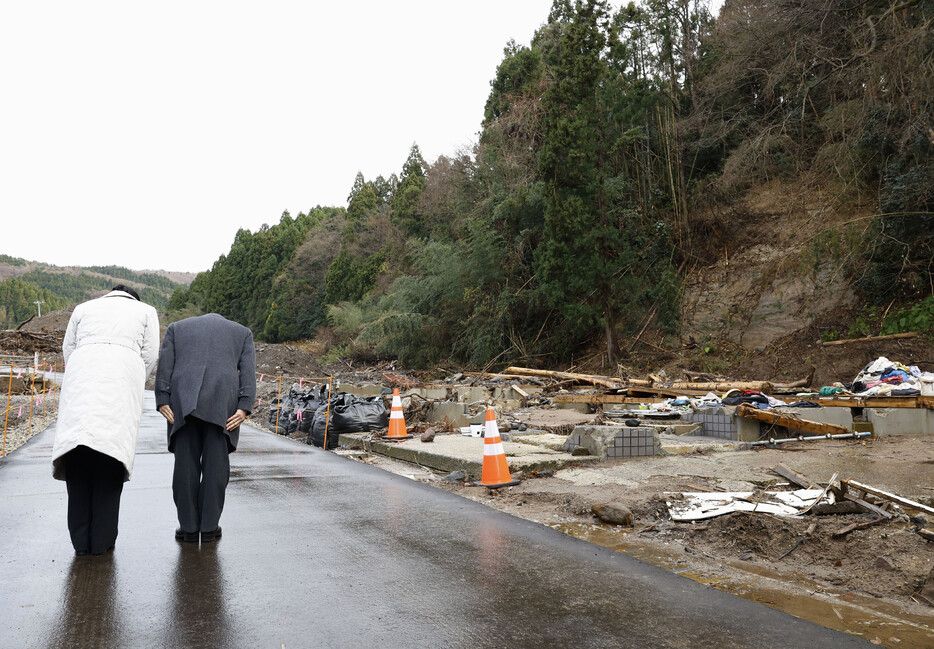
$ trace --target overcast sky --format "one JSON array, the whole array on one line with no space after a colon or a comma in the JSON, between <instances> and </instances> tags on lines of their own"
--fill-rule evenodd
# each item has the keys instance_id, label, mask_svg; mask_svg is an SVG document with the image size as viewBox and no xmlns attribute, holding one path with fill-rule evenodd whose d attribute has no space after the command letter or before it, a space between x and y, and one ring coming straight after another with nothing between
<instances>
[{"instance_id":1,"label":"overcast sky","mask_svg":"<svg viewBox=\"0 0 934 649\"><path fill-rule=\"evenodd\" d=\"M228 250L238 229L276 223L285 209L294 216L317 205L344 205L358 170L368 179L399 172L414 142L429 162L475 143L490 85L509 38L525 45L547 17L552 0L416 0L336 2L290 0L240 1L25 0L0 4L0 253L58 265L120 265L135 269L203 271Z\"/></svg>"},{"instance_id":2,"label":"overcast sky","mask_svg":"<svg viewBox=\"0 0 934 649\"><path fill-rule=\"evenodd\" d=\"M413 142L429 162L475 142L491 81L509 38L527 44L548 13L552 0L472 0L468 3L419 0L332 2L269 0L262 2L171 0L161 2L28 0L0 5L0 219L0 253L60 265L120 265L135 269L204 270L229 249L237 229L277 223L284 209L296 215L317 205L344 205L358 169L367 179L399 172Z\"/></svg>"}]
</instances>

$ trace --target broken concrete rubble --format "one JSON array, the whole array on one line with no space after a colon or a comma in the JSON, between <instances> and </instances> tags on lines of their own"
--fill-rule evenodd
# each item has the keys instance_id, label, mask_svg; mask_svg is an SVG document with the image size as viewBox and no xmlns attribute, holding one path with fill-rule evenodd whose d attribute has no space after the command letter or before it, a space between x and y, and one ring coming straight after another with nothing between
<instances>
[{"instance_id":1,"label":"broken concrete rubble","mask_svg":"<svg viewBox=\"0 0 934 649\"><path fill-rule=\"evenodd\" d=\"M662 451L657 432L654 428L644 426L634 427L612 425L610 426L580 426L575 428L564 444L564 449L571 454L578 447L586 448L590 455L595 456L600 459L620 459L655 455Z\"/></svg>"}]
</instances>

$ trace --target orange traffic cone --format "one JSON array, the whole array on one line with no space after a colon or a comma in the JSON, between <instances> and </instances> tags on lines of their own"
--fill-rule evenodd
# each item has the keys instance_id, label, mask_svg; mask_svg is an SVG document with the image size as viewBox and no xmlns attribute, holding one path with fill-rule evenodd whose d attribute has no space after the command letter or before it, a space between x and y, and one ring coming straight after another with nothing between
<instances>
[{"instance_id":1,"label":"orange traffic cone","mask_svg":"<svg viewBox=\"0 0 934 649\"><path fill-rule=\"evenodd\" d=\"M512 480L509 471L505 454L497 424L493 407L487 407L486 414L484 441L484 450L481 481L477 484L491 488L497 488L519 484L520 480Z\"/></svg>"},{"instance_id":2,"label":"orange traffic cone","mask_svg":"<svg viewBox=\"0 0 934 649\"><path fill-rule=\"evenodd\" d=\"M408 434L404 418L401 400L398 388L394 388L388 431L387 435L382 436L383 439L390 440L402 440L411 438L412 436Z\"/></svg>"}]
</instances>

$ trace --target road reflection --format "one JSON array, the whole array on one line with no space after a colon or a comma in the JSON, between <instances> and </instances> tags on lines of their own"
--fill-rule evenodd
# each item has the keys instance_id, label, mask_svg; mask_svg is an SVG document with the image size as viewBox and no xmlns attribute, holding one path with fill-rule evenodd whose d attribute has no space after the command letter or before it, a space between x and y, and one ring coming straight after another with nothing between
<instances>
[{"instance_id":1,"label":"road reflection","mask_svg":"<svg viewBox=\"0 0 934 649\"><path fill-rule=\"evenodd\" d=\"M236 647L235 635L228 611L224 588L224 579L220 555L217 549L222 541L202 544L179 543L174 579L172 612L166 639L166 646L177 647Z\"/></svg>"},{"instance_id":2,"label":"road reflection","mask_svg":"<svg viewBox=\"0 0 934 649\"><path fill-rule=\"evenodd\" d=\"M47 646L51 648L98 647L102 649L116 648L130 646L121 635L122 623L117 597L117 570L113 552L98 556L74 557L67 578L58 628L52 634Z\"/></svg>"}]
</instances>

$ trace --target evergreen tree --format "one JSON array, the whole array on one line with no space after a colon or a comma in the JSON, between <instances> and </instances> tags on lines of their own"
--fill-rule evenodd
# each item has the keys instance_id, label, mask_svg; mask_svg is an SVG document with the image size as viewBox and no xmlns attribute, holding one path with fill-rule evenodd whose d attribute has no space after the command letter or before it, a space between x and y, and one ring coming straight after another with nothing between
<instances>
[{"instance_id":1,"label":"evergreen tree","mask_svg":"<svg viewBox=\"0 0 934 649\"><path fill-rule=\"evenodd\" d=\"M418 199L424 190L427 182L425 173L426 165L417 144L413 144L392 197L391 204L392 222L398 226L401 230L410 236L419 237L424 235L423 220L417 206Z\"/></svg>"},{"instance_id":2,"label":"evergreen tree","mask_svg":"<svg viewBox=\"0 0 934 649\"><path fill-rule=\"evenodd\" d=\"M347 216L350 221L357 223L361 222L375 210L383 200L380 197L374 183L366 182L362 173L358 171L351 192L348 198Z\"/></svg>"},{"instance_id":3,"label":"evergreen tree","mask_svg":"<svg viewBox=\"0 0 934 649\"><path fill-rule=\"evenodd\" d=\"M546 186L545 238L536 255L541 285L550 302L560 309L573 329L580 333L586 331L602 320L605 326L609 357L614 360L617 350L615 330L617 313L612 281L618 271L616 258L620 245L619 230L609 220L607 210L605 152L600 138L599 117L603 106L598 105L599 87L608 74L602 54L607 44L608 7L602 0L579 0L574 3L556 0L549 20L562 26L553 83L543 97L543 143L539 155L539 172Z\"/></svg>"}]
</instances>

